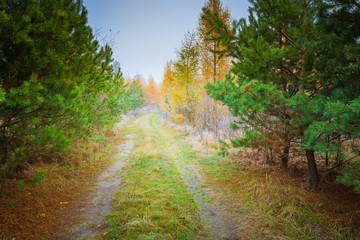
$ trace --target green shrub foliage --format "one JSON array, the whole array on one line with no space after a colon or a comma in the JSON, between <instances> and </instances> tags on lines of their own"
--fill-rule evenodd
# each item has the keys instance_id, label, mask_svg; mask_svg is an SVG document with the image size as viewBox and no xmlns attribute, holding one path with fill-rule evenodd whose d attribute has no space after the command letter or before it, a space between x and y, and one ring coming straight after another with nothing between
<instances>
[{"instance_id":1,"label":"green shrub foliage","mask_svg":"<svg viewBox=\"0 0 360 240\"><path fill-rule=\"evenodd\" d=\"M33 1L1 0L0 5L0 168L3 175L14 171L25 162L32 163L40 159L48 160L65 152L74 137L81 138L90 136L94 128L113 123L122 114L131 108L127 104L127 96L121 72L114 73L111 65L112 59L112 50L108 45L101 46L92 34L92 30L87 24L87 12L81 1L67 0Z\"/></svg>"},{"instance_id":2,"label":"green shrub foliage","mask_svg":"<svg viewBox=\"0 0 360 240\"><path fill-rule=\"evenodd\" d=\"M132 82L129 87L128 85L128 90L126 94L126 100L127 100L126 104L130 109L135 109L140 107L143 105L144 105L146 98L144 89L139 85L137 81L132 81Z\"/></svg>"}]
</instances>

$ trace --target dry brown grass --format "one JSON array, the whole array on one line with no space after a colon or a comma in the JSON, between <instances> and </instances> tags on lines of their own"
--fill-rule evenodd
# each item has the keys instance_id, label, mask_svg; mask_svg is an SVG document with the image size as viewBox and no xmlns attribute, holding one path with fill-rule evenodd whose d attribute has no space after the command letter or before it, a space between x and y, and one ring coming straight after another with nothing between
<instances>
[{"instance_id":1,"label":"dry brown grass","mask_svg":"<svg viewBox=\"0 0 360 240\"><path fill-rule=\"evenodd\" d=\"M106 135L106 139L103 143L85 142L77 142L72 145L72 156L60 163L42 163L28 168L25 174L22 174L22 179L4 179L0 180L1 193L0 194L0 238L7 239L48 239L49 234L56 228L59 223L60 218L69 210L70 203L78 196L86 191L92 186L94 178L100 171L110 164L116 150L116 146L120 144L121 136L114 133L109 130Z\"/></svg>"},{"instance_id":2,"label":"dry brown grass","mask_svg":"<svg viewBox=\"0 0 360 240\"><path fill-rule=\"evenodd\" d=\"M253 165L237 163L233 161L214 157L213 160L200 162L209 185L221 189L223 193L214 197L234 210L234 216L239 219L241 231L251 239L359 239L360 229L360 212L359 208L360 196L356 195L344 186L334 183L323 183L322 189L316 192L306 188L307 183L302 178L291 176L288 172L272 166L264 165Z\"/></svg>"}]
</instances>

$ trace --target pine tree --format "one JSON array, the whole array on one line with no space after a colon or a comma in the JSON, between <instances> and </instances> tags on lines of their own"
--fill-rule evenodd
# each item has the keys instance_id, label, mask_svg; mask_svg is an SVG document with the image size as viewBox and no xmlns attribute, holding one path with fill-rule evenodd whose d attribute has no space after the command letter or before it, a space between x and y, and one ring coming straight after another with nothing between
<instances>
[{"instance_id":1,"label":"pine tree","mask_svg":"<svg viewBox=\"0 0 360 240\"><path fill-rule=\"evenodd\" d=\"M93 127L111 123L124 112L125 92L123 80L121 73L114 74L111 65L112 49L107 46L100 47L93 35L91 28L87 26L87 12L81 1L69 1L56 0L52 1L1 1L0 6L0 79L1 83L0 98L0 135L1 147L0 152L2 175L13 171L25 162L34 162L41 158L48 159L61 153L70 144L73 137L79 138L89 136Z\"/></svg>"},{"instance_id":2,"label":"pine tree","mask_svg":"<svg viewBox=\"0 0 360 240\"><path fill-rule=\"evenodd\" d=\"M219 82L208 86L208 90L211 96L225 102L230 108L233 114L240 117L240 121L236 125L245 129L245 138L233 141L235 145L239 144L251 146L265 146L269 154L280 147L282 151L280 155L281 163L283 167L287 166L291 141L301 136L309 124L304 121L300 124L293 119L299 120L298 116L305 113L298 110L293 111L292 104L298 95L306 97L304 83L312 69L307 63L306 47L304 43L312 32L313 17L312 10L307 1L283 1L279 0L267 1L257 0L259 1L251 1L249 24L244 20L238 21L237 35L233 36L234 41L231 53L236 60L231 73L223 83ZM306 147L309 167L311 186L316 187L319 181L313 149Z\"/></svg>"},{"instance_id":3,"label":"pine tree","mask_svg":"<svg viewBox=\"0 0 360 240\"><path fill-rule=\"evenodd\" d=\"M309 1L303 0L283 1L279 0L265 1L258 0L251 2L249 24L244 20L239 21L234 35L229 38L229 31L224 31L223 42L232 42L230 52L235 61L231 72L224 81L208 85L208 93L216 99L223 101L240 120L235 126L245 128L245 138L232 140L235 145L255 146L254 144L274 143L279 139L283 149L281 158L283 165L287 163L288 150L290 146L289 140L301 140L297 147L305 151L309 172L310 187L316 188L319 184L318 162L315 158L315 152L328 154L332 153L341 156L341 141L348 138L354 145L359 136L359 90L358 86L359 62L357 55L359 48L359 37L358 24L359 8L354 2L340 1ZM352 154L354 159L358 154L358 147L353 145ZM213 26L224 26L224 23ZM350 180L348 176L342 179Z\"/></svg>"},{"instance_id":4,"label":"pine tree","mask_svg":"<svg viewBox=\"0 0 360 240\"><path fill-rule=\"evenodd\" d=\"M139 85L138 81L129 80L127 83L127 90L126 95L127 93L126 102L127 107L128 105L129 110L134 110L143 106L145 103L146 98L144 89Z\"/></svg>"},{"instance_id":5,"label":"pine tree","mask_svg":"<svg viewBox=\"0 0 360 240\"><path fill-rule=\"evenodd\" d=\"M358 57L360 53L360 45L359 41L360 35L360 5L355 1L330 0L318 2L317 14L318 16L316 37L312 43L312 51L316 52L316 57L314 61L314 65L316 69L315 76L318 80L317 97L318 106L316 114L318 117L310 126L305 135L308 144L313 146L319 152L325 154L325 165L333 164L332 168L342 168L345 162L348 163L343 176L338 178L340 182L349 185L354 184L357 192L360 192L360 164L359 159L360 151L360 147L357 142L360 136L360 88L359 84L360 68L360 62ZM358 163L353 163L354 159Z\"/></svg>"}]
</instances>

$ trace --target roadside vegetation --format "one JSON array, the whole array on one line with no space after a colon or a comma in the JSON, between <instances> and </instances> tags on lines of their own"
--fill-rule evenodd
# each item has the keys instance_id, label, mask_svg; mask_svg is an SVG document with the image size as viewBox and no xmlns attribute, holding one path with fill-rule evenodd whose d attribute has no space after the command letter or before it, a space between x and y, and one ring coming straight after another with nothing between
<instances>
[{"instance_id":1,"label":"roadside vegetation","mask_svg":"<svg viewBox=\"0 0 360 240\"><path fill-rule=\"evenodd\" d=\"M64 215L71 215L73 211L73 203L76 198L90 190L94 187L96 177L108 166L112 163L117 153L117 146L121 144L123 140L122 136L116 132L109 131L106 138L100 143L92 142L74 142L71 151L74 156L66 158L66 162L62 159L57 162L47 163L40 163L35 165L29 166L25 172L21 174L17 174L15 178L7 179L2 179L0 183L1 190L0 199L0 239L48 239L58 227Z\"/></svg>"},{"instance_id":2,"label":"roadside vegetation","mask_svg":"<svg viewBox=\"0 0 360 240\"><path fill-rule=\"evenodd\" d=\"M254 166L235 161L231 159L213 156L198 161L207 180L207 184L203 187L213 187L221 190L220 196L212 197L218 201L225 201L231 210L235 212L233 216L239 220L239 230L245 235L244 239L272 239L276 238L295 239L357 239L360 233L359 223L360 215L357 203L360 199L349 189L345 189L338 184L327 186L338 189L335 193L328 189L318 192L313 192L306 189L306 183L302 179L290 177L287 172L261 165ZM332 201L328 202L330 197Z\"/></svg>"}]
</instances>

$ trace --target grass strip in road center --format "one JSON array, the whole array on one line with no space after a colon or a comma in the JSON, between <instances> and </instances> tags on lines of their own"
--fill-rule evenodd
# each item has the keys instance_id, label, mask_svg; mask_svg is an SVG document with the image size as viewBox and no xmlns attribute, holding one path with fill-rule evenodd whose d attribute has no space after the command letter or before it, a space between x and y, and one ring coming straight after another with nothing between
<instances>
[{"instance_id":1,"label":"grass strip in road center","mask_svg":"<svg viewBox=\"0 0 360 240\"><path fill-rule=\"evenodd\" d=\"M205 232L198 213L198 207L194 201L193 195L188 192L180 173L173 162L173 158L168 158L157 151L156 140L138 137L137 151L133 155L123 173L123 184L115 200L117 205L113 213L109 215L108 222L109 228L105 234L107 239L207 239L208 237ZM141 136L145 128L140 126L137 130L137 136ZM145 129L148 133L149 129Z\"/></svg>"}]
</instances>

